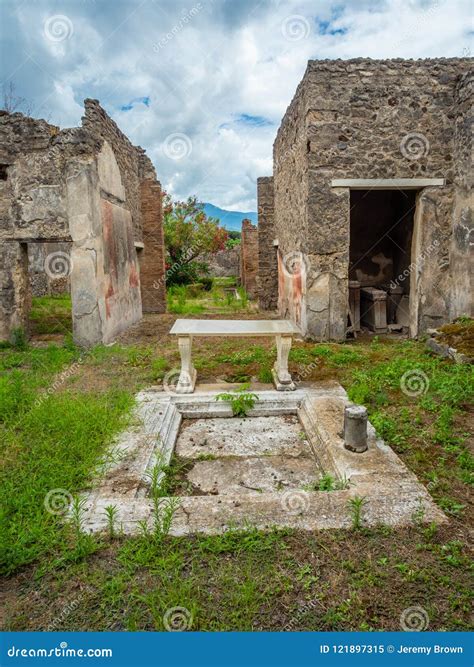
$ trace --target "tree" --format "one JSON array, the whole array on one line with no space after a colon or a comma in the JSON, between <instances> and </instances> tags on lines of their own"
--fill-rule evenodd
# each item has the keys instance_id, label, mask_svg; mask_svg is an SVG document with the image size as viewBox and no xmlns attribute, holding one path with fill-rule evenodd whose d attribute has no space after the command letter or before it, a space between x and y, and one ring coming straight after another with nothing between
<instances>
[{"instance_id":1,"label":"tree","mask_svg":"<svg viewBox=\"0 0 474 667\"><path fill-rule=\"evenodd\" d=\"M164 198L164 237L167 256L166 263L166 274L167 284L180 284L198 281L199 273L207 273L207 264L197 261L202 254L213 254L220 250L224 249L228 236L227 231L219 225L219 221L206 215L203 209L203 203L199 202L196 196L190 197L185 201L173 201L169 195L165 193Z\"/></svg>"},{"instance_id":2,"label":"tree","mask_svg":"<svg viewBox=\"0 0 474 667\"><path fill-rule=\"evenodd\" d=\"M2 108L8 112L11 113L18 111L23 108L23 113L30 116L32 113L32 104L27 99L16 94L16 85L11 81L7 84L3 84L2 91Z\"/></svg>"}]
</instances>

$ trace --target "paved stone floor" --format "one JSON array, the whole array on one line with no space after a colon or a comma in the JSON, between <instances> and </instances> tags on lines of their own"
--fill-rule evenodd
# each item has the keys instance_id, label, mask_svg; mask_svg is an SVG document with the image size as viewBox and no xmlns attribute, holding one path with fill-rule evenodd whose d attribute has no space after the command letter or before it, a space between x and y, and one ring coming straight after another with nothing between
<instances>
[{"instance_id":1,"label":"paved stone floor","mask_svg":"<svg viewBox=\"0 0 474 667\"><path fill-rule=\"evenodd\" d=\"M181 460L190 462L191 466L186 475L189 482L201 493L212 495L239 494L251 494L296 489L313 488L321 476L320 468L311 450L305 433L296 415L245 418L184 419L176 442L175 453Z\"/></svg>"},{"instance_id":2,"label":"paved stone floor","mask_svg":"<svg viewBox=\"0 0 474 667\"><path fill-rule=\"evenodd\" d=\"M170 530L173 535L222 532L231 527L255 527L265 530L275 526L313 530L333 528L348 528L352 525L351 502L356 498L363 499L362 525L405 525L418 521L443 523L446 516L433 502L428 492L394 452L377 435L372 425L368 425L368 450L359 454L345 450L342 433L344 410L349 401L343 388L334 382L308 384L292 392L254 389L259 398L246 418L233 417L230 404L215 399L225 389L222 385L198 387L194 394L182 395L150 389L138 393L134 424L114 442L112 461L98 478L92 491L85 495L85 528L94 532L107 530L106 506L114 505L117 509L117 518L125 533L132 534L139 530L139 521L153 526L155 509L150 493L150 474L157 464L168 466L177 460L183 480L169 492L180 497ZM324 474L334 481L333 490L318 490L318 482ZM163 497L160 502L171 502Z\"/></svg>"}]
</instances>

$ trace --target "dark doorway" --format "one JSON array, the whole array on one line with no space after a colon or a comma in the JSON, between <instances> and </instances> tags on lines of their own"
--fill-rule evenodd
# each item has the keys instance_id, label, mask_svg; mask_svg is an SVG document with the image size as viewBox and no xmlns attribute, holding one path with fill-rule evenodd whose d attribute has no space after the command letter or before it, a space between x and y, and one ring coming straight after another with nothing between
<instances>
[{"instance_id":1,"label":"dark doorway","mask_svg":"<svg viewBox=\"0 0 474 667\"><path fill-rule=\"evenodd\" d=\"M360 320L371 329L378 332L389 329L400 331L409 324L409 305L411 250L417 190L353 190L350 194L350 246L349 277L351 289L356 290L360 288Z\"/></svg>"}]
</instances>

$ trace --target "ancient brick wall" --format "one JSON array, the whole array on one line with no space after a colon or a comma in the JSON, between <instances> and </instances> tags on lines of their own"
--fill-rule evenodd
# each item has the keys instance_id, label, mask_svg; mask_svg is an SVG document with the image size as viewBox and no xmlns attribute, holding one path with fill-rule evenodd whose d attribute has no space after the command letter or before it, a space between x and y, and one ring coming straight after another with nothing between
<instances>
[{"instance_id":1,"label":"ancient brick wall","mask_svg":"<svg viewBox=\"0 0 474 667\"><path fill-rule=\"evenodd\" d=\"M241 284L252 298L256 298L257 292L258 258L258 231L256 226L252 224L250 220L245 219L242 221L241 242Z\"/></svg>"},{"instance_id":2,"label":"ancient brick wall","mask_svg":"<svg viewBox=\"0 0 474 667\"><path fill-rule=\"evenodd\" d=\"M156 312L161 313L166 311L165 259L165 253L163 233L163 222L162 193L160 183L154 180L147 179L141 182L141 214L143 231L144 249L139 252L140 276L143 312Z\"/></svg>"},{"instance_id":3,"label":"ancient brick wall","mask_svg":"<svg viewBox=\"0 0 474 667\"><path fill-rule=\"evenodd\" d=\"M311 61L283 120L274 145L275 232L280 244L281 266L285 266L301 253L304 263L298 300L292 304L290 287L283 288L288 300L280 302L280 310L294 319L296 309L302 309L302 323L304 332L315 338L343 338L345 334L348 287L350 196L349 188L333 188L330 181L336 178L354 179L435 178L447 179L444 188L425 188L418 196L416 246L418 251L435 243L436 249L424 263L423 271L417 278L417 302L412 313L412 331L419 332L448 319L451 297L450 256L456 163L455 136L455 110L460 93L457 87L461 76L470 66L470 59L443 59L419 61L354 59L346 61ZM295 282L290 269L279 279L289 282Z\"/></svg>"},{"instance_id":4,"label":"ancient brick wall","mask_svg":"<svg viewBox=\"0 0 474 667\"><path fill-rule=\"evenodd\" d=\"M264 310L275 310L278 303L278 277L277 250L273 243L276 239L274 219L274 190L272 177L262 177L257 179L258 217L258 285L259 307Z\"/></svg>"},{"instance_id":5,"label":"ancient brick wall","mask_svg":"<svg viewBox=\"0 0 474 667\"><path fill-rule=\"evenodd\" d=\"M142 231L140 197L140 183L143 178L157 179L154 167L142 148L134 146L113 120L108 115L97 100L85 99L85 114L82 120L82 127L92 134L108 142L112 148L119 167L126 196L126 204L131 213L136 241L142 241Z\"/></svg>"}]
</instances>

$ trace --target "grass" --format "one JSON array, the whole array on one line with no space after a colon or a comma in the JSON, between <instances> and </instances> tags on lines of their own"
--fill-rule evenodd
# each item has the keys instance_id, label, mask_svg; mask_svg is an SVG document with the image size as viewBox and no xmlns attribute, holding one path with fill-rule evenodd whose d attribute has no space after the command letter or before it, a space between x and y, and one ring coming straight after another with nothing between
<instances>
[{"instance_id":1,"label":"grass","mask_svg":"<svg viewBox=\"0 0 474 667\"><path fill-rule=\"evenodd\" d=\"M471 628L472 572L468 545L472 511L472 458L469 447L469 406L472 402L472 369L428 354L421 342L382 339L343 344L295 343L290 356L290 370L308 381L337 380L343 384L352 400L366 404L372 423L416 475L451 519L446 526L424 525L420 516L413 526L395 530L385 526L365 528L363 498L348 507L354 530L321 532L232 530L218 536L166 537L163 514L157 527L158 539L143 535L127 539L120 532L111 506L107 511L108 529L101 537L89 538L82 533L79 492L87 486L102 463L110 441L126 425L137 389L156 383L180 362L175 341L166 336L173 318L166 316L150 316L150 335L137 335L126 344L96 347L85 355L73 346L67 334L63 345L39 346L22 342L0 349L1 520L0 537L7 614L5 627L12 630L43 629L53 624L57 630L164 630L164 615L169 608L179 606L188 609L194 630L399 630L400 612L416 604L427 610L432 630L466 630ZM275 355L272 341L195 339L193 357L203 382L240 375L267 381ZM72 496L76 519L65 526L62 515L49 514L44 503L49 490L61 489ZM159 492L164 495L183 486L185 463L173 457ZM422 372L423 390L414 396L403 391L402 377L412 371ZM338 488L336 479L322 478L317 487L329 492ZM210 294L204 313L216 313L227 304L214 305Z\"/></svg>"},{"instance_id":2,"label":"grass","mask_svg":"<svg viewBox=\"0 0 474 667\"><path fill-rule=\"evenodd\" d=\"M69 294L63 294L55 296L34 297L32 300L32 305L29 316L30 324L33 334L50 334L72 332L72 323L71 308L72 310L71 298Z\"/></svg>"}]
</instances>

